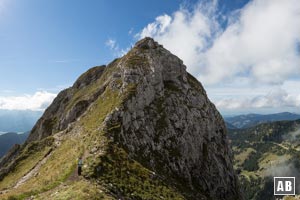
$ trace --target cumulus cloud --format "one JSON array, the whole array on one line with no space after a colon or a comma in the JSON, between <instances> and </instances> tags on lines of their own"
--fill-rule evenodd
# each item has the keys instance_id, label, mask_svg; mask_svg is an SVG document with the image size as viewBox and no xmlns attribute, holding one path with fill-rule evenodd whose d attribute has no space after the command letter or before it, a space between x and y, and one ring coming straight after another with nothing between
<instances>
[{"instance_id":1,"label":"cumulus cloud","mask_svg":"<svg viewBox=\"0 0 300 200\"><path fill-rule=\"evenodd\" d=\"M213 1L212 3L203 3L198 5L191 11L182 7L171 16L165 14L157 17L154 22L147 25L141 32L136 35L136 37L141 38L148 36L152 37L162 44L168 49L172 52L180 57L185 63L188 67L189 71L196 75L199 73L200 67L200 60L202 53L210 44L210 38L212 38L219 29L219 25L217 21L216 11L217 7L217 2Z\"/></svg>"},{"instance_id":2,"label":"cumulus cloud","mask_svg":"<svg viewBox=\"0 0 300 200\"><path fill-rule=\"evenodd\" d=\"M230 14L229 16L225 16L228 25L222 29L219 18L224 17L219 13L217 1L204 3L200 3L192 10L181 8L170 16L165 14L157 17L154 22L147 25L137 36L140 38L147 36L153 37L181 58L182 58L191 73L199 78L205 84L214 84L245 76L254 81L258 81L264 83L278 84L282 83L287 79L294 76L299 76L300 68L299 43L300 39L300 3L296 0L253 0L243 8Z\"/></svg>"},{"instance_id":3,"label":"cumulus cloud","mask_svg":"<svg viewBox=\"0 0 300 200\"><path fill-rule=\"evenodd\" d=\"M300 90L297 86L300 82L300 3L296 0L253 0L243 7L226 14L221 11L217 0L212 1L201 1L191 9L183 6L171 15L163 14L155 18L154 22L147 24L135 37L139 39L148 36L152 37L182 59L187 66L187 70L200 80L205 86L210 97L219 109L236 111L247 108L261 110L261 108L273 108L282 111L286 108L293 110L289 108L300 108Z\"/></svg>"},{"instance_id":4,"label":"cumulus cloud","mask_svg":"<svg viewBox=\"0 0 300 200\"><path fill-rule=\"evenodd\" d=\"M130 48L129 47L125 49L119 47L119 46L116 40L112 39L108 39L105 43L106 46L110 48L113 52L114 56L120 57L127 53Z\"/></svg>"},{"instance_id":5,"label":"cumulus cloud","mask_svg":"<svg viewBox=\"0 0 300 200\"><path fill-rule=\"evenodd\" d=\"M56 96L56 94L47 92L45 91L39 91L32 95L15 96L1 97L0 98L0 109L13 110L31 110L42 111L47 108Z\"/></svg>"},{"instance_id":6,"label":"cumulus cloud","mask_svg":"<svg viewBox=\"0 0 300 200\"><path fill-rule=\"evenodd\" d=\"M117 48L116 47L116 41L112 39L108 39L105 44L110 48L113 49Z\"/></svg>"},{"instance_id":7,"label":"cumulus cloud","mask_svg":"<svg viewBox=\"0 0 300 200\"><path fill-rule=\"evenodd\" d=\"M255 108L279 108L296 107L300 107L300 94L288 94L285 90L281 89L277 89L272 91L267 94L263 95L259 95L248 98L243 97L239 98L226 98L216 101L215 103L218 108L223 110L226 109L239 109L250 108L248 109Z\"/></svg>"},{"instance_id":8,"label":"cumulus cloud","mask_svg":"<svg viewBox=\"0 0 300 200\"><path fill-rule=\"evenodd\" d=\"M299 75L300 66L299 53L296 47L300 39L300 5L294 0L274 0L258 1L254 0L240 11L236 21L230 24L220 36L216 38L212 47L204 54L204 70L200 70L205 74L199 76L207 81L214 82L226 79L226 78L246 73L253 78L262 82L275 83L281 83L288 78L295 75ZM208 79L208 75L214 77Z\"/></svg>"}]
</instances>

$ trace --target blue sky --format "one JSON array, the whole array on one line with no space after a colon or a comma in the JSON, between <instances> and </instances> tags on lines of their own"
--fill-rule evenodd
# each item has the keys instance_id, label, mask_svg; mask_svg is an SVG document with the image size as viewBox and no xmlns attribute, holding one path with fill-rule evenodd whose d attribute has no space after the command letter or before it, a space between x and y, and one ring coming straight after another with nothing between
<instances>
[{"instance_id":1,"label":"blue sky","mask_svg":"<svg viewBox=\"0 0 300 200\"><path fill-rule=\"evenodd\" d=\"M121 46L125 47L129 45L133 42L133 38L129 33L130 30L140 30L146 24L151 21L158 15L162 13L170 13L179 8L180 1L150 1L147 3L137 0L133 1L116 1L93 0L89 1L77 0L50 0L52 1L40 0L4 0L3 7L0 12L0 73L2 77L0 80L0 87L1 95L6 95L4 91L14 91L15 94L30 93L34 92L39 88L50 89L71 84L79 75L92 66L105 64L115 57L105 43L110 38L116 38Z\"/></svg>"},{"instance_id":2,"label":"blue sky","mask_svg":"<svg viewBox=\"0 0 300 200\"><path fill-rule=\"evenodd\" d=\"M110 38L118 39L119 45L125 48L134 42L134 38L129 33L130 29L134 33L140 30L157 16L164 13L170 14L179 8L181 4L186 3L182 1L147 1L131 0L127 1L107 0L92 0L88 1L78 0L50 0L52 1L40 0L0 0L4 2L0 15L0 74L6 75L0 79L0 91L13 91L17 94L26 93L33 93L39 88L50 89L71 84L82 73L89 68L96 65L105 64L113 59L114 56L104 43ZM196 3L191 0L189 4Z\"/></svg>"},{"instance_id":3,"label":"blue sky","mask_svg":"<svg viewBox=\"0 0 300 200\"><path fill-rule=\"evenodd\" d=\"M112 0L50 0L0 0L0 109L37 109L40 105L35 105L27 107L23 104L43 104L50 101L63 88L70 86L76 78L90 67L108 63L124 51L140 38L147 36L153 37L177 55L183 59L189 71L204 84L211 99L225 113L254 111L260 112L292 111L296 109L300 101L299 91L295 87L299 80L299 74L290 72L298 68L299 50L298 54L290 48L293 42L299 42L298 32L292 28L287 31L294 34L284 34L289 40L277 47L287 51L279 52L271 52L269 43L276 42L277 37L265 43L259 40L260 36L254 38L242 32L246 30L253 31L252 27L257 25L248 18L260 20L260 11L265 9L267 14L263 19L273 18L274 11L281 13L278 17L281 24L300 13L297 6L289 6L295 0L287 0L285 4L279 0L266 2L242 0L202 1L158 0L145 1L135 0L122 1ZM241 54L239 48L250 47L249 43L258 45L251 48L263 49L257 53L263 58L253 56L253 52ZM267 31L258 31L262 38L270 31L276 31L277 26L267 25ZM195 50L183 52L173 45L174 41L180 45L190 47ZM234 50L230 52L238 58L234 61L226 55L227 49L219 52L224 46ZM284 64L292 65L290 71L283 71L278 69ZM277 54L286 55L279 61L273 59ZM298 25L299 20L295 20L287 28ZM266 69L273 69L275 74L269 73ZM257 30L265 29L258 23ZM280 98L278 101L273 102L271 98ZM274 106L267 107L271 100ZM242 43L244 46L237 46L236 43ZM297 13L290 16L285 13ZM183 40L184 36L191 38ZM108 41L114 42L108 46ZM229 42L234 38L235 43ZM224 71L224 66L229 67ZM286 94L286 99L281 97ZM163 25L167 28L162 30ZM235 28L236 32L231 31Z\"/></svg>"}]
</instances>

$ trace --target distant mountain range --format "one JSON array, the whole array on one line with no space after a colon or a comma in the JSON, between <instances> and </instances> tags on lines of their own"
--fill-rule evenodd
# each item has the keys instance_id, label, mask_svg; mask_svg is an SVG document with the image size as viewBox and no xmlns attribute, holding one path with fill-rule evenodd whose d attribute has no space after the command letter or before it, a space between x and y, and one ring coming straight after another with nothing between
<instances>
[{"instance_id":1,"label":"distant mountain range","mask_svg":"<svg viewBox=\"0 0 300 200\"><path fill-rule=\"evenodd\" d=\"M14 145L16 144L20 144L24 143L24 142L27 138L29 134L29 132L28 132L21 134L13 133L9 132L11 133L7 133L0 135L0 158Z\"/></svg>"},{"instance_id":2,"label":"distant mountain range","mask_svg":"<svg viewBox=\"0 0 300 200\"><path fill-rule=\"evenodd\" d=\"M281 112L283 113L269 114L264 115L260 114L254 114L240 115L232 117L225 117L226 125L228 129L243 128L248 128L256 126L256 125L268 122L282 121L287 120L295 120L300 119L300 115L298 114L286 112Z\"/></svg>"},{"instance_id":3,"label":"distant mountain range","mask_svg":"<svg viewBox=\"0 0 300 200\"><path fill-rule=\"evenodd\" d=\"M0 110L0 133L13 132L25 132L31 130L36 122L41 117L42 113L41 111L36 111L26 110L22 111L16 110Z\"/></svg>"},{"instance_id":4,"label":"distant mountain range","mask_svg":"<svg viewBox=\"0 0 300 200\"><path fill-rule=\"evenodd\" d=\"M237 129L237 127L236 127L230 123L226 121L225 122L226 128L229 129Z\"/></svg>"}]
</instances>

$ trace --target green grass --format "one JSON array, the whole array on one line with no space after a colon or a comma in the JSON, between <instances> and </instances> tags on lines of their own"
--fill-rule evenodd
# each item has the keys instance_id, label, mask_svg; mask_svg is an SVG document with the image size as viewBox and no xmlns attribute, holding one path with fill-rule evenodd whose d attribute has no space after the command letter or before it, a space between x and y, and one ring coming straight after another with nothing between
<instances>
[{"instance_id":1,"label":"green grass","mask_svg":"<svg viewBox=\"0 0 300 200\"><path fill-rule=\"evenodd\" d=\"M100 180L109 188L111 192L116 194L121 193L124 197L136 199L152 200L161 199L184 199L176 190L163 182L160 178L155 175L149 170L144 167L139 163L129 158L127 153L121 148L111 144L110 145L106 155L100 157L100 161L99 164L94 172L93 177Z\"/></svg>"},{"instance_id":2,"label":"green grass","mask_svg":"<svg viewBox=\"0 0 300 200\"><path fill-rule=\"evenodd\" d=\"M117 67L116 67L119 61L119 59L116 59L106 67L103 73L100 78L96 81L79 90L73 91L75 92L70 101L67 105L65 110L68 111L80 101L88 99L92 96L94 96L99 90L101 85L102 87L104 84L108 79L111 75L113 73L118 71Z\"/></svg>"},{"instance_id":3,"label":"green grass","mask_svg":"<svg viewBox=\"0 0 300 200\"><path fill-rule=\"evenodd\" d=\"M92 145L87 148L93 148L97 144L102 142L102 146L98 147L105 151L105 154L99 156L91 155L86 158L87 167L83 169L84 176L92 178L96 180L100 179L113 193L121 193L125 196L137 199L159 199L163 198L168 199L184 199L181 195L176 192L173 188L167 185L156 177L151 177L153 176L152 172L148 170L136 161L129 159L127 153L121 148L111 144L106 137L112 135L115 139L119 131L120 125L119 123L110 124L105 130L105 132L100 131L100 128L104 119L111 111L120 106L124 99L130 98L135 93L136 87L133 83L127 86L125 93L120 96L119 91L108 88L105 91L97 100L91 108L90 112L80 120L85 129L88 134L88 137L85 142ZM162 110L162 106L158 101L158 109Z\"/></svg>"},{"instance_id":4,"label":"green grass","mask_svg":"<svg viewBox=\"0 0 300 200\"><path fill-rule=\"evenodd\" d=\"M239 166L243 164L245 160L249 157L249 155L253 152L255 153L256 151L252 148L247 148L245 149L241 152L240 153L236 153L234 156L235 160L235 165Z\"/></svg>"},{"instance_id":5,"label":"green grass","mask_svg":"<svg viewBox=\"0 0 300 200\"><path fill-rule=\"evenodd\" d=\"M62 183L66 181L70 175L74 170L76 166L76 160L82 152L82 150L80 145L76 140L68 139L63 141L60 147L54 150L52 155L48 159L46 163L42 165L38 172L37 176L32 177L23 184L16 188L1 196L0 197L1 198L12 196L19 199L23 199L32 195L35 195L52 189L58 186ZM45 148L45 151L37 151L36 155L37 154L43 154L36 159L35 154L31 154L26 160L20 162L16 170L9 174L1 183L5 183L6 187L11 187L14 183L27 173L33 166L44 157L48 149L49 148ZM32 163L34 160L34 165ZM30 167L27 166L30 164Z\"/></svg>"},{"instance_id":6,"label":"green grass","mask_svg":"<svg viewBox=\"0 0 300 200\"><path fill-rule=\"evenodd\" d=\"M121 127L120 122L114 122L105 127L103 122L107 116L117 108L121 107L124 101L132 97L135 93L137 88L136 84L128 84L123 93L111 86L112 84L105 86L101 94L97 94L99 91L99 87L104 85L111 76L111 74L117 72L117 65L120 60L116 60L106 68L100 79L93 83L75 92L73 96L65 109L65 113L79 102L88 98L96 94L93 104L89 108L89 112L82 116L78 122L76 127L80 127L80 133L72 135L72 131L63 137L60 146L53 150L51 155L43 166L42 165L37 176L31 178L21 186L8 192L7 194L0 195L0 199L8 198L13 199L25 199L33 195L38 199L109 199L112 197L107 196L107 191L101 187L102 183L112 193L121 193L124 197L136 199L172 199L176 200L185 198L169 183L166 183L159 177L136 161L129 158L128 155L124 149L111 143L111 136L116 139ZM53 138L49 137L52 142L34 142L28 145L23 151L16 167L14 171L7 176L0 184L0 188L8 188L12 186L23 176L35 166L47 153L52 148ZM84 162L83 173L86 179L82 179L75 181L70 181L69 178L76 168L76 160L81 155L85 155ZM127 60L128 67L134 67L144 57L134 56ZM47 129L51 129L57 121L55 118L46 123ZM101 154L94 154L89 152L95 147L105 152ZM163 106L163 102L158 102L157 109L163 111ZM119 78L114 81L119 85L123 84ZM162 112L160 117L165 118L164 113ZM157 124L163 129L164 124ZM148 63L143 61L142 65ZM179 153L174 151L175 154Z\"/></svg>"},{"instance_id":7,"label":"green grass","mask_svg":"<svg viewBox=\"0 0 300 200\"><path fill-rule=\"evenodd\" d=\"M102 188L101 188L95 183L82 179L81 180L74 182L67 182L64 184L54 188L54 189L45 192L39 191L41 192L26 192L22 194L16 195L12 195L8 197L7 196L7 200L23 200L29 197L33 196L35 200L45 200L43 199L52 200L80 200L84 199L103 200L112 200L113 198L105 194Z\"/></svg>"},{"instance_id":8,"label":"green grass","mask_svg":"<svg viewBox=\"0 0 300 200\"><path fill-rule=\"evenodd\" d=\"M127 58L126 62L125 67L131 68L135 68L143 66L147 66L149 65L148 60L144 57L140 56L142 55L129 54L128 56L127 54Z\"/></svg>"},{"instance_id":9,"label":"green grass","mask_svg":"<svg viewBox=\"0 0 300 200\"><path fill-rule=\"evenodd\" d=\"M57 117L56 117L49 119L45 120L45 122L43 124L44 130L49 133L50 131L50 133L55 132L54 128L57 123L58 122Z\"/></svg>"},{"instance_id":10,"label":"green grass","mask_svg":"<svg viewBox=\"0 0 300 200\"><path fill-rule=\"evenodd\" d=\"M101 126L101 124L107 115L108 114L118 106L120 105L121 101L121 99L117 90L113 90L109 88L106 88L106 89L102 95L95 101L93 107L92 105L91 110L86 116L85 115L81 121L82 126L89 131L94 130L99 127Z\"/></svg>"},{"instance_id":11,"label":"green grass","mask_svg":"<svg viewBox=\"0 0 300 200\"><path fill-rule=\"evenodd\" d=\"M18 180L29 172L39 161L43 159L46 154L50 151L53 140L53 137L49 137L39 142L33 142L25 147L20 155L16 160L17 165L15 167L0 183L0 190L1 190L12 187L16 184Z\"/></svg>"},{"instance_id":12,"label":"green grass","mask_svg":"<svg viewBox=\"0 0 300 200\"><path fill-rule=\"evenodd\" d=\"M100 200L104 199L107 200L114 199L104 193L101 188L98 187L95 183L82 179L81 180L74 182L69 182L62 186L58 187L54 190L50 192L43 193L36 196L35 199L40 200L48 199L51 200L61 200L80 200L87 199Z\"/></svg>"}]
</instances>

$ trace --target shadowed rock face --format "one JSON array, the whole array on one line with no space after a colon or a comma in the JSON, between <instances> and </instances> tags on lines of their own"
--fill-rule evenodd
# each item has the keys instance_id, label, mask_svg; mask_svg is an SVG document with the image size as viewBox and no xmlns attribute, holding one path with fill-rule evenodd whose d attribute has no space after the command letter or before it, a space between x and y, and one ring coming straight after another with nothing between
<instances>
[{"instance_id":1,"label":"shadowed rock face","mask_svg":"<svg viewBox=\"0 0 300 200\"><path fill-rule=\"evenodd\" d=\"M206 93L201 84L193 77L187 73L182 61L151 39L146 38L138 42L128 55L122 58L118 65L121 70L119 75L125 84L133 84L136 88L135 93L131 99L124 103L123 107L108 118L109 123L121 123L121 128L114 136L115 140L124 146L131 155L149 168L178 182L183 183L190 191L190 199L201 198L204 194L214 199L239 199L237 180L232 165L232 158L228 143L226 129L222 117L207 97ZM129 65L134 60L144 60L133 67Z\"/></svg>"},{"instance_id":2,"label":"shadowed rock face","mask_svg":"<svg viewBox=\"0 0 300 200\"><path fill-rule=\"evenodd\" d=\"M78 122L82 116L94 111L93 105L100 100L105 100L108 91L117 91L120 103L107 114L102 126L107 138L115 145L125 150L129 157L137 161L147 168L154 172L167 183L174 186L187 199L242 199L240 195L236 176L233 169L231 152L229 148L225 124L220 114L209 100L203 87L193 76L186 72L186 67L181 60L150 38L145 38L137 43L125 56L112 62L107 67L103 66L93 68L81 76L71 88L65 90L60 93L35 126L27 140L27 144L39 140L63 130L67 132L70 127Z\"/></svg>"},{"instance_id":3,"label":"shadowed rock face","mask_svg":"<svg viewBox=\"0 0 300 200\"><path fill-rule=\"evenodd\" d=\"M70 123L74 122L87 108L99 95L95 96L91 94L86 96L88 97L83 100L78 102L71 107L67 105L71 102L70 101L74 96L77 91L85 87L99 79L103 73L105 66L98 66L90 69L79 77L72 87L64 90L58 94L54 101L47 109L43 115L32 129L31 133L28 138L27 143L37 140L40 140L57 132L66 129Z\"/></svg>"}]
</instances>

